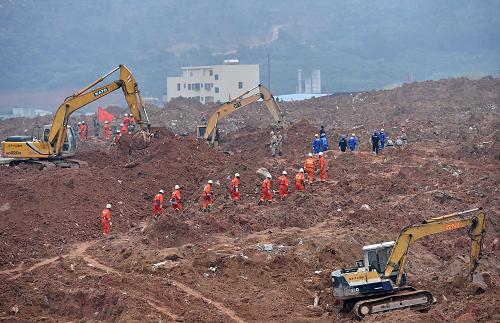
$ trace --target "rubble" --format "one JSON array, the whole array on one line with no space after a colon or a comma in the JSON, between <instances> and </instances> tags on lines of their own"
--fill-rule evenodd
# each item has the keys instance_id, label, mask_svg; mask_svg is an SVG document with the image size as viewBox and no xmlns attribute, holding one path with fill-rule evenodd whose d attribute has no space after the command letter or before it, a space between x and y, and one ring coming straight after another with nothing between
<instances>
[{"instance_id":1,"label":"rubble","mask_svg":"<svg viewBox=\"0 0 500 323\"><path fill-rule=\"evenodd\" d=\"M480 206L485 208L488 222L483 255L475 282L468 281L469 238L465 229L420 239L409 249L408 284L430 290L438 300L426 314L409 310L389 312L365 318L366 322L472 320L482 322L498 320L498 239L500 204L498 193L498 133L491 130L500 128L498 109L486 108L488 104L499 106L500 81L494 78L475 80L459 79L414 83L389 91L364 92L355 102L357 112L352 109L352 96L335 96L283 103L290 124L283 147L284 155L274 159L269 156L270 118L260 105L238 112L221 122L223 131L221 149L212 149L192 134L200 116L197 111L209 113L215 106L207 107L183 100L152 112L150 118L157 123L149 147L124 152L96 139L80 147L76 158L88 162L88 168L40 172L29 169L0 167L0 186L9 188L0 191L0 285L0 300L0 313L9 313L13 304L19 304L16 320L27 321L43 316L52 321L145 321L182 319L186 321L352 321L352 316L341 311L342 304L332 296L331 271L354 264L364 245L394 240L404 226L432 217ZM335 149L328 152L328 181L297 193L292 186L288 201L274 201L270 206L257 207L261 176L299 170L310 147L310 141L321 125L325 125L332 147L336 147L338 136L354 128L361 141L360 152L342 153ZM161 188L169 192L175 184L181 185L184 202L181 213L167 207L159 221L151 220L151 197ZM388 136L395 139L404 128L409 140L405 150L388 148L375 157L368 149L370 132L384 126ZM201 189L208 178L214 180L215 205L210 213L199 212ZM98 215L108 201L113 204L111 229L114 239L102 239ZM227 187L235 171L241 174L241 202L235 206L229 199ZM0 120L0 134L11 132L22 120L13 120L13 126ZM475 149L474 143L493 141L491 148ZM106 275L101 268L112 268L113 274ZM235 155L227 156L222 150L232 150ZM464 126L474 124L471 133ZM65 261L49 262L55 257ZM23 128L31 126L25 120Z\"/></svg>"}]
</instances>

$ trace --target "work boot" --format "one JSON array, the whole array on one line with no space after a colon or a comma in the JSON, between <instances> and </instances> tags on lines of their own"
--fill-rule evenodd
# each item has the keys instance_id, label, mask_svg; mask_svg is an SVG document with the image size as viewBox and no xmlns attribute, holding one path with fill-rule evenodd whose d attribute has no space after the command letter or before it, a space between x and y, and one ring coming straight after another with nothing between
<instances>
[{"instance_id":1,"label":"work boot","mask_svg":"<svg viewBox=\"0 0 500 323\"><path fill-rule=\"evenodd\" d=\"M267 203L269 206L271 203L271 201L268 200Z\"/></svg>"},{"instance_id":2,"label":"work boot","mask_svg":"<svg viewBox=\"0 0 500 323\"><path fill-rule=\"evenodd\" d=\"M259 200L258 203L259 207L261 205L263 201L261 200Z\"/></svg>"}]
</instances>

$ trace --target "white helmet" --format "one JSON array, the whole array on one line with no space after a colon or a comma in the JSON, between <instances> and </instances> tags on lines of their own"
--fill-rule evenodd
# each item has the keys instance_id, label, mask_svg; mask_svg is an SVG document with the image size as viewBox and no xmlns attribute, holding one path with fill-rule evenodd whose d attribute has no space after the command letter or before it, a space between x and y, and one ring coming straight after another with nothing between
<instances>
[{"instance_id":1,"label":"white helmet","mask_svg":"<svg viewBox=\"0 0 500 323\"><path fill-rule=\"evenodd\" d=\"M125 125L122 123L119 125L123 127Z\"/></svg>"},{"instance_id":2,"label":"white helmet","mask_svg":"<svg viewBox=\"0 0 500 323\"><path fill-rule=\"evenodd\" d=\"M82 124L85 124L85 121L82 121Z\"/></svg>"},{"instance_id":3,"label":"white helmet","mask_svg":"<svg viewBox=\"0 0 500 323\"><path fill-rule=\"evenodd\" d=\"M286 170L282 172L283 175L287 175L287 171Z\"/></svg>"},{"instance_id":4,"label":"white helmet","mask_svg":"<svg viewBox=\"0 0 500 323\"><path fill-rule=\"evenodd\" d=\"M268 177L266 178L272 179L272 175L270 174L266 176Z\"/></svg>"},{"instance_id":5,"label":"white helmet","mask_svg":"<svg viewBox=\"0 0 500 323\"><path fill-rule=\"evenodd\" d=\"M319 156L323 156L323 152L319 152Z\"/></svg>"},{"instance_id":6,"label":"white helmet","mask_svg":"<svg viewBox=\"0 0 500 323\"><path fill-rule=\"evenodd\" d=\"M308 153L308 157L312 157L313 156L312 153Z\"/></svg>"},{"instance_id":7,"label":"white helmet","mask_svg":"<svg viewBox=\"0 0 500 323\"><path fill-rule=\"evenodd\" d=\"M110 121L105 121L106 124L110 123L108 122Z\"/></svg>"},{"instance_id":8,"label":"white helmet","mask_svg":"<svg viewBox=\"0 0 500 323\"><path fill-rule=\"evenodd\" d=\"M208 184L213 184L213 182L210 178L210 180L208 180Z\"/></svg>"},{"instance_id":9,"label":"white helmet","mask_svg":"<svg viewBox=\"0 0 500 323\"><path fill-rule=\"evenodd\" d=\"M235 173L235 177L240 177L240 174L239 173Z\"/></svg>"},{"instance_id":10,"label":"white helmet","mask_svg":"<svg viewBox=\"0 0 500 323\"><path fill-rule=\"evenodd\" d=\"M175 185L174 188L174 189L178 190L176 189L180 189L180 186L179 185Z\"/></svg>"},{"instance_id":11,"label":"white helmet","mask_svg":"<svg viewBox=\"0 0 500 323\"><path fill-rule=\"evenodd\" d=\"M78 121L78 125L81 125L83 123L79 122Z\"/></svg>"},{"instance_id":12,"label":"white helmet","mask_svg":"<svg viewBox=\"0 0 500 323\"><path fill-rule=\"evenodd\" d=\"M159 193L164 194L164 190L162 188L161 190L160 188Z\"/></svg>"},{"instance_id":13,"label":"white helmet","mask_svg":"<svg viewBox=\"0 0 500 323\"><path fill-rule=\"evenodd\" d=\"M128 117L128 114L126 113L123 115L126 117Z\"/></svg>"},{"instance_id":14,"label":"white helmet","mask_svg":"<svg viewBox=\"0 0 500 323\"><path fill-rule=\"evenodd\" d=\"M116 131L117 134L121 132L120 131L119 129L117 130Z\"/></svg>"},{"instance_id":15,"label":"white helmet","mask_svg":"<svg viewBox=\"0 0 500 323\"><path fill-rule=\"evenodd\" d=\"M112 206L109 202L106 206L107 209L111 209L112 207Z\"/></svg>"},{"instance_id":16,"label":"white helmet","mask_svg":"<svg viewBox=\"0 0 500 323\"><path fill-rule=\"evenodd\" d=\"M302 168L300 168L299 172L304 173L304 169Z\"/></svg>"}]
</instances>

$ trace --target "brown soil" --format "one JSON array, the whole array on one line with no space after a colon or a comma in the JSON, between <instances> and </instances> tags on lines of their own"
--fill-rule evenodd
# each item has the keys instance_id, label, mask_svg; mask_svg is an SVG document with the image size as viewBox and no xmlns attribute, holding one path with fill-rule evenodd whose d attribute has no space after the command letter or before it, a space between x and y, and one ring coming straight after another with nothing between
<instances>
[{"instance_id":1,"label":"brown soil","mask_svg":"<svg viewBox=\"0 0 500 323\"><path fill-rule=\"evenodd\" d=\"M408 310L385 313L365 318L366 322L500 321L498 248L500 204L499 130L500 79L486 78L476 81L458 79L410 84L394 90L363 93L357 96L330 97L282 104L291 125L285 134L284 155L274 159L269 156L268 146L270 123L261 105L255 105L258 114L242 110L221 122L225 130L221 149L213 149L193 136L180 136L162 127L170 121L169 110L159 110L150 117L161 126L152 129L155 135L147 148L125 136L122 146L111 146L96 138L81 146L77 158L90 164L87 168L48 170L0 167L0 318L7 321L45 320L52 321L222 321L226 322L353 321L352 315L340 312L341 304L333 298L330 274L332 270L353 265L361 256L363 245L395 239L404 226L431 217L482 206L487 214L486 246L479 270L491 278L490 288L479 295L466 277L469 243L465 230L425 238L411 246L408 267L409 283L417 288L430 290L439 301L425 314ZM260 179L255 170L264 166L276 177L284 169L293 175L302 164L313 135L321 124L325 125L334 149L341 133L356 132L361 141L361 152L342 154L335 149L327 153L329 180L304 192L292 192L288 200L261 207L257 205ZM161 187L169 193L176 183L182 186L185 209L177 214L168 208L159 222L151 220L151 198ZM368 133L382 126L391 138L404 127L408 135L408 145L403 149L386 148L379 157L368 152ZM199 211L202 186L209 178L215 181L215 209L209 213ZM112 203L112 239L102 239L98 215L107 202ZM231 177L236 171L241 174L242 201L237 206L230 202L227 189ZM186 119L170 129L179 132L189 132L198 120ZM273 252L261 252L257 245L273 243ZM319 307L312 306L315 295L320 296ZM1 122L0 133L6 134L7 123ZM371 211L361 210L362 204L369 204ZM183 111L180 102L175 113ZM165 262L155 270L153 264Z\"/></svg>"}]
</instances>

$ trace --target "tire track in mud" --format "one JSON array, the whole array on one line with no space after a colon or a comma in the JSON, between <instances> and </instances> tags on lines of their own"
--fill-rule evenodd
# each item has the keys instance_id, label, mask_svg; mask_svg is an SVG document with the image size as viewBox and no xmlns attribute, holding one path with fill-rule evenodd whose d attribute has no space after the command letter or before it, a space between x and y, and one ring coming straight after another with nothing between
<instances>
[{"instance_id":1,"label":"tire track in mud","mask_svg":"<svg viewBox=\"0 0 500 323\"><path fill-rule=\"evenodd\" d=\"M49 265L59 260L67 258L76 258L81 257L91 267L107 272L117 274L123 276L138 276L143 277L143 275L137 274L133 274L120 271L105 265L88 255L85 255L86 251L92 246L101 241L102 240L90 240L73 245L70 252L61 256L57 256L40 260L40 261L27 268L23 269L25 264L23 263L12 269L0 271L0 275L8 275L15 274L8 278L8 280L14 280L20 277L24 274L29 273L41 267ZM228 308L221 303L211 299L203 295L198 291L180 282L170 279L169 280L172 285L178 290L196 299L200 299L206 303L213 306L226 316L239 323L243 323L246 321L241 318L232 310ZM140 298L144 299L152 308L174 320L178 318L178 316L174 314L167 308L159 304L146 295L136 295Z\"/></svg>"}]
</instances>

